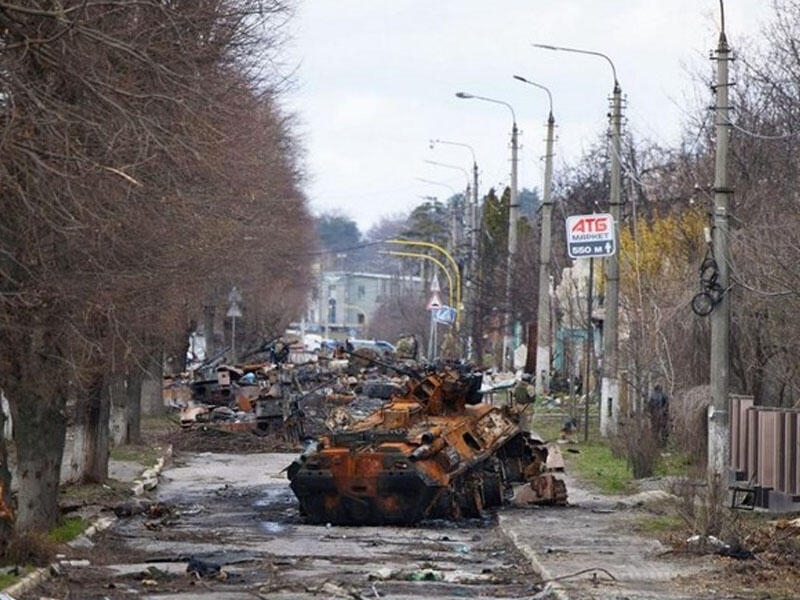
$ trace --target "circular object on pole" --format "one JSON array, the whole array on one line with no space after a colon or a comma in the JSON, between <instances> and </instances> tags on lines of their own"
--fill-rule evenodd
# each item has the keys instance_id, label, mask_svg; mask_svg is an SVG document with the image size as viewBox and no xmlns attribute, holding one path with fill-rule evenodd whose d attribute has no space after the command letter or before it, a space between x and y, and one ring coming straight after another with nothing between
<instances>
[{"instance_id":1,"label":"circular object on pole","mask_svg":"<svg viewBox=\"0 0 800 600\"><path fill-rule=\"evenodd\" d=\"M700 278L703 285L707 287L711 287L716 284L719 276L719 270L716 261L710 257L706 257L700 267Z\"/></svg>"},{"instance_id":2,"label":"circular object on pole","mask_svg":"<svg viewBox=\"0 0 800 600\"><path fill-rule=\"evenodd\" d=\"M693 312L699 316L708 316L713 310L717 302L711 294L707 292L700 292L693 297L691 304Z\"/></svg>"}]
</instances>

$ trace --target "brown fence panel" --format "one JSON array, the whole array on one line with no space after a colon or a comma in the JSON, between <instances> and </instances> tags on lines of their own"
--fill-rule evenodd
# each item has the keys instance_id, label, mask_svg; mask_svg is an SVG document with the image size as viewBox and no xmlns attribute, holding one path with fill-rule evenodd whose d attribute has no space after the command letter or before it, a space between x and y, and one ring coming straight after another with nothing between
<instances>
[{"instance_id":1,"label":"brown fence panel","mask_svg":"<svg viewBox=\"0 0 800 600\"><path fill-rule=\"evenodd\" d=\"M798 433L800 429L800 420L797 412L791 412L785 414L784 431L784 475L785 479L783 491L789 494L794 495L800 494L800 471L798 457Z\"/></svg>"},{"instance_id":2,"label":"brown fence panel","mask_svg":"<svg viewBox=\"0 0 800 600\"><path fill-rule=\"evenodd\" d=\"M738 483L747 480L753 487L762 490L757 496L756 503L763 508L780 512L795 511L800 507L800 409L754 406L752 397L732 395L730 399L730 460L731 474Z\"/></svg>"},{"instance_id":3,"label":"brown fence panel","mask_svg":"<svg viewBox=\"0 0 800 600\"><path fill-rule=\"evenodd\" d=\"M730 412L731 418L730 428L731 438L730 442L731 462L731 467L737 471L746 473L748 477L752 474L748 472L748 434L749 430L748 411L753 405L753 398L750 396L740 396L732 395Z\"/></svg>"},{"instance_id":4,"label":"brown fence panel","mask_svg":"<svg viewBox=\"0 0 800 600\"><path fill-rule=\"evenodd\" d=\"M785 440L785 424L788 416L786 412L782 411L776 413L776 426L774 446L775 457L774 455L776 474L776 491L785 492L787 488L787 481L785 463L785 459L787 455L786 449L787 447Z\"/></svg>"},{"instance_id":5,"label":"brown fence panel","mask_svg":"<svg viewBox=\"0 0 800 600\"><path fill-rule=\"evenodd\" d=\"M758 471L758 456L760 428L759 423L759 411L753 408L747 412L747 429L748 433L746 443L746 471L748 480L753 480L754 484Z\"/></svg>"},{"instance_id":6,"label":"brown fence panel","mask_svg":"<svg viewBox=\"0 0 800 600\"><path fill-rule=\"evenodd\" d=\"M776 463L776 439L778 435L778 414L771 411L758 410L758 427L759 425L756 482L761 488L776 489L778 477L778 469Z\"/></svg>"}]
</instances>

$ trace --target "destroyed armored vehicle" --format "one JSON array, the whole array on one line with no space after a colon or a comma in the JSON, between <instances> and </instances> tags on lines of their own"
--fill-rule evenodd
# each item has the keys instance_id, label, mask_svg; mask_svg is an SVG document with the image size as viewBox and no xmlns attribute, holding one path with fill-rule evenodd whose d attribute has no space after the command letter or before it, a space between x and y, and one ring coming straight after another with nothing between
<instances>
[{"instance_id":1,"label":"destroyed armored vehicle","mask_svg":"<svg viewBox=\"0 0 800 600\"><path fill-rule=\"evenodd\" d=\"M481 374L443 368L411 379L405 393L397 395L379 409L365 418L316 440L287 470L291 488L299 500L302 514L312 523L353 524L411 524L427 518L457 519L482 516L487 508L499 506L510 499L513 484L530 483L533 498L540 503L566 503L566 488L547 468L548 447L520 429L515 407L496 407L480 401Z\"/></svg>"}]
</instances>

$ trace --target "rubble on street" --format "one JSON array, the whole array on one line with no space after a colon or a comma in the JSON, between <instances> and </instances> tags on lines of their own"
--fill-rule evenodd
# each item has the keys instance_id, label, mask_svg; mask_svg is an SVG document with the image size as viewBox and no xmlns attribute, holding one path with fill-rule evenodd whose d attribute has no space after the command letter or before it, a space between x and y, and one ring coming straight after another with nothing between
<instances>
[{"instance_id":1,"label":"rubble on street","mask_svg":"<svg viewBox=\"0 0 800 600\"><path fill-rule=\"evenodd\" d=\"M515 403L507 392L515 385L514 379L490 380L467 364L450 360L427 364L385 353L380 356L370 348L323 348L313 353L304 353L300 364L274 345L269 347L268 360L215 367L216 378L199 378L187 384L192 394L179 406L183 430L208 437L228 432L249 432L269 443L272 450L303 451L287 472L305 518L315 523L364 524L412 523L431 518L456 519L481 516L485 510L520 499L513 486L526 485L525 504L566 504L567 490L555 473L564 469L558 451L527 433L520 422L527 405Z\"/></svg>"}]
</instances>

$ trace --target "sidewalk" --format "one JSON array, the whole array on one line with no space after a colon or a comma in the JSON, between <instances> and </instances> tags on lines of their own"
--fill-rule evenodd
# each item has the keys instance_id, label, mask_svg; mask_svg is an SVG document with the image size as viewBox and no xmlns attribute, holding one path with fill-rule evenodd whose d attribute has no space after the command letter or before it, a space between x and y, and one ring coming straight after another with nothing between
<instances>
[{"instance_id":1,"label":"sidewalk","mask_svg":"<svg viewBox=\"0 0 800 600\"><path fill-rule=\"evenodd\" d=\"M573 600L604 599L693 600L704 597L691 588L690 576L712 567L712 557L668 557L663 554L669 549L656 540L637 535L631 526L644 514L641 504L662 494L658 492L645 492L631 497L602 495L585 490L572 476L564 475L570 500L568 507L545 507L505 510L499 520L501 529L531 561L545 581L551 581L548 597Z\"/></svg>"},{"instance_id":2,"label":"sidewalk","mask_svg":"<svg viewBox=\"0 0 800 600\"><path fill-rule=\"evenodd\" d=\"M134 498L143 495L145 491L155 488L158 483L158 477L165 465L172 458L172 447L169 445L153 467L148 467L138 462L109 459L109 479L118 481L128 486ZM40 568L30 573L14 584L0 591L0 600L12 600L34 588L54 571L59 569L58 561L47 567ZM90 518L91 522L84 532L67 544L76 547L91 547L94 543L90 540L96 533L110 527L116 519L113 515L109 516L96 515Z\"/></svg>"}]
</instances>

